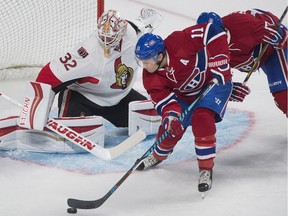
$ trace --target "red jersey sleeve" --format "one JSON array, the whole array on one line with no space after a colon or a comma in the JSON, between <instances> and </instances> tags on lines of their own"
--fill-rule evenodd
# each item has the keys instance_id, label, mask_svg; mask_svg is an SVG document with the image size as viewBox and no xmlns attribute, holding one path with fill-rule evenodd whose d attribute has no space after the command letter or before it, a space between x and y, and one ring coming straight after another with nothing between
<instances>
[{"instance_id":1,"label":"red jersey sleeve","mask_svg":"<svg viewBox=\"0 0 288 216\"><path fill-rule=\"evenodd\" d=\"M236 12L228 15L222 18L224 25L229 31L229 32L233 37L233 41L229 42L232 44L232 49L233 47L233 42L236 40L238 44L242 44L241 48L246 47L250 47L248 48L254 47L258 44L263 42L264 32L265 32L264 28L265 24L263 20L256 19L255 17L249 14L245 13ZM246 52L251 52L251 50L250 50Z\"/></svg>"},{"instance_id":2,"label":"red jersey sleeve","mask_svg":"<svg viewBox=\"0 0 288 216\"><path fill-rule=\"evenodd\" d=\"M155 73L148 73L147 71L143 70L143 85L147 92L151 98L152 101L155 105L155 110L156 108L158 114L161 115L167 111L174 111L179 113L183 112L182 111L180 104L175 100L173 99L176 97L174 92L172 88L170 87L165 74L166 73L164 70L160 70Z\"/></svg>"}]
</instances>

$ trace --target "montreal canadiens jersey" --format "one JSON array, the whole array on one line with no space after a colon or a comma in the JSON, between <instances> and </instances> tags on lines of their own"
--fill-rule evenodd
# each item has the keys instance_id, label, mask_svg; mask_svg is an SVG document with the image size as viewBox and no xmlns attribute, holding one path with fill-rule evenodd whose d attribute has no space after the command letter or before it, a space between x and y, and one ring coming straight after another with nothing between
<instances>
[{"instance_id":1,"label":"montreal canadiens jersey","mask_svg":"<svg viewBox=\"0 0 288 216\"><path fill-rule=\"evenodd\" d=\"M211 69L215 70L222 74L227 80L231 78L231 70L229 64L229 52L226 33L216 25L210 23L208 24L202 24L190 27L183 30L174 32L164 40L166 49L167 65L153 73L149 73L144 68L143 73L143 84L155 105L156 109L159 114L163 113L164 107L168 109L169 105L167 104L173 104L173 97L175 96L186 102L190 103L193 102L203 88L212 80ZM219 69L219 67L223 66L226 65L223 69ZM177 109L169 107L173 110Z\"/></svg>"},{"instance_id":2,"label":"montreal canadiens jersey","mask_svg":"<svg viewBox=\"0 0 288 216\"><path fill-rule=\"evenodd\" d=\"M88 39L78 45L73 49L60 55L52 60L52 61L42 68L36 80L36 81L50 84L54 90L66 86L69 82L68 88L78 92L83 95L91 101L101 106L111 106L115 105L124 97L128 94L136 80L137 75L137 71L141 70L134 58L134 47L138 39L135 30L128 24L126 33L121 41L120 46L111 51L109 57L104 57L104 50L97 38L97 32L92 33Z\"/></svg>"},{"instance_id":3,"label":"montreal canadiens jersey","mask_svg":"<svg viewBox=\"0 0 288 216\"><path fill-rule=\"evenodd\" d=\"M231 56L230 63L231 67L238 69L243 72L249 72L259 54L263 48L265 41L263 40L265 33L265 21L271 24L280 21L277 17L270 13L255 9L242 12L235 12L223 17L222 20L227 31L229 40L230 58ZM272 46L268 46L268 47L261 59L260 63L257 68L275 51Z\"/></svg>"}]
</instances>

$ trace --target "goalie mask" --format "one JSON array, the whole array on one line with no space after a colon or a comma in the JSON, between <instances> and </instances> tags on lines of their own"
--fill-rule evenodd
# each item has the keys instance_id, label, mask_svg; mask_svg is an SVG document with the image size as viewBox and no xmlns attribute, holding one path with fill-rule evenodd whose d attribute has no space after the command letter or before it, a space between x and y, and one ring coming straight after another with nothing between
<instances>
[{"instance_id":1,"label":"goalie mask","mask_svg":"<svg viewBox=\"0 0 288 216\"><path fill-rule=\"evenodd\" d=\"M99 18L97 27L98 31L98 37L101 44L103 45L104 49L104 54L107 58L109 56L111 48L118 46L127 29L127 24L126 20L122 19L121 18L119 12L115 10L110 10L108 11L103 13L100 18Z\"/></svg>"}]
</instances>

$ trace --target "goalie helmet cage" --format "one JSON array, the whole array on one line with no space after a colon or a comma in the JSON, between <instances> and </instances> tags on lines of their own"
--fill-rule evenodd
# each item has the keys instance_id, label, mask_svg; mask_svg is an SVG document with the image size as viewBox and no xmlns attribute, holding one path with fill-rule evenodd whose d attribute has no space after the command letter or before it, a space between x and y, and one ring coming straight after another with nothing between
<instances>
[{"instance_id":1,"label":"goalie helmet cage","mask_svg":"<svg viewBox=\"0 0 288 216\"><path fill-rule=\"evenodd\" d=\"M13 68L34 67L41 67L48 63L54 56L61 52L73 47L78 43L88 37L91 32L97 28L97 19L102 13L104 9L104 0L15 0L1 0L0 3L0 70Z\"/></svg>"}]
</instances>

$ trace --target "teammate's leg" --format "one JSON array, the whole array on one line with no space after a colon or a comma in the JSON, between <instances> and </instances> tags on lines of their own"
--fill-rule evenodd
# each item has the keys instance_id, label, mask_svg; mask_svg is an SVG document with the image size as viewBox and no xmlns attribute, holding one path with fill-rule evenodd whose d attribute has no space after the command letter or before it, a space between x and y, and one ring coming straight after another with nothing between
<instances>
[{"instance_id":1,"label":"teammate's leg","mask_svg":"<svg viewBox=\"0 0 288 216\"><path fill-rule=\"evenodd\" d=\"M284 49L278 50L277 50L265 61L261 67L267 76L269 88L274 98L274 101L278 108L287 116L288 116L287 111L288 107L287 102L288 77L287 60L287 48Z\"/></svg>"}]
</instances>

